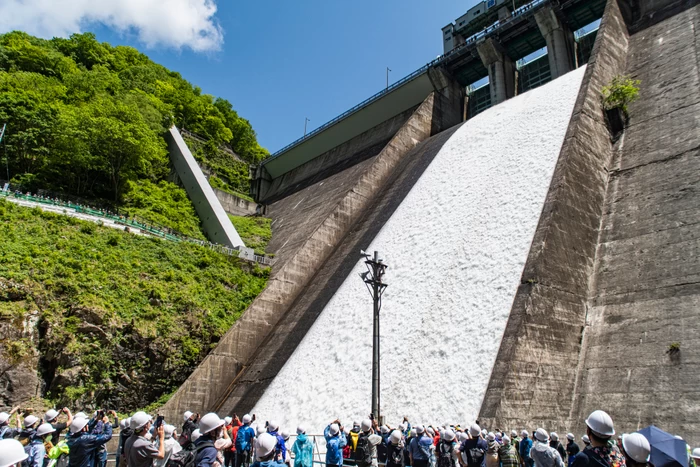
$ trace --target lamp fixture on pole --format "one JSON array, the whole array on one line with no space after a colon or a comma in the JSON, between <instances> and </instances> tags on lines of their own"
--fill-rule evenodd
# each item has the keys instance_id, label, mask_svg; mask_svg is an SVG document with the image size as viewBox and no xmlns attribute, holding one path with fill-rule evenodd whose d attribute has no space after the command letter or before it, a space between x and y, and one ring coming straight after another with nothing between
<instances>
[{"instance_id":1,"label":"lamp fixture on pole","mask_svg":"<svg viewBox=\"0 0 700 467\"><path fill-rule=\"evenodd\" d=\"M367 271L359 274L363 281L366 285L373 299L373 348L372 371L372 407L371 411L375 419L381 424L382 422L380 411L380 327L379 314L381 307L381 299L387 284L383 281L383 277L388 266L383 261L380 257L378 252L374 251L373 258L362 249L360 252L365 259L365 263Z\"/></svg>"}]
</instances>

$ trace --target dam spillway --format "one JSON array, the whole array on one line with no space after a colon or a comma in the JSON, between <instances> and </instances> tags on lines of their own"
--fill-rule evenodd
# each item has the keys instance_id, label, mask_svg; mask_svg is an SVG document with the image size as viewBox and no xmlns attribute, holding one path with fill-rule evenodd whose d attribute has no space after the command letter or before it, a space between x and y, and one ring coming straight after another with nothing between
<instances>
[{"instance_id":1,"label":"dam spillway","mask_svg":"<svg viewBox=\"0 0 700 467\"><path fill-rule=\"evenodd\" d=\"M382 311L382 413L390 423L397 424L404 415L418 421L465 423L476 419L503 333L581 83L585 66L531 92L520 95L464 123L444 144L432 162L366 250L379 250L389 267ZM261 420L274 419L287 428L303 422L316 433L333 417L360 418L369 412L372 332L371 301L357 273L365 270L359 257L356 265L253 409Z\"/></svg>"}]
</instances>

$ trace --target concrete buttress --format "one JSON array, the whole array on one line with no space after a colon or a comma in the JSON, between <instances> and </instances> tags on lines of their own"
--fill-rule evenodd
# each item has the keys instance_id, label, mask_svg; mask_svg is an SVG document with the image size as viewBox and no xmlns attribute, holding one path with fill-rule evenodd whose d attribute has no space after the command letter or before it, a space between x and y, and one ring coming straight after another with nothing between
<instances>
[{"instance_id":1,"label":"concrete buttress","mask_svg":"<svg viewBox=\"0 0 700 467\"><path fill-rule=\"evenodd\" d=\"M515 95L515 66L513 61L506 53L501 44L496 41L492 38L488 38L486 41L478 45L477 50L483 64L488 70L492 105L496 105Z\"/></svg>"},{"instance_id":2,"label":"concrete buttress","mask_svg":"<svg viewBox=\"0 0 700 467\"><path fill-rule=\"evenodd\" d=\"M575 67L574 38L573 34L550 6L535 13L535 17L538 27L546 42L548 57L552 80L574 69Z\"/></svg>"}]
</instances>

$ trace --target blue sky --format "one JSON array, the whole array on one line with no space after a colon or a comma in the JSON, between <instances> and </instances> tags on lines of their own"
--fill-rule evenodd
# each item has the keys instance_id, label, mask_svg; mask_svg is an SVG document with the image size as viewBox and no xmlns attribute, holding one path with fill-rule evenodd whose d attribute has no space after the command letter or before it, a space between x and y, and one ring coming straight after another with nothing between
<instances>
[{"instance_id":1,"label":"blue sky","mask_svg":"<svg viewBox=\"0 0 700 467\"><path fill-rule=\"evenodd\" d=\"M342 1L332 0L274 1L264 0L235 2L218 0L216 17L224 33L224 41L219 52L194 52L185 47L179 50L166 46L146 47L133 35L127 35L97 24L83 25L81 29L93 31L101 41L135 46L159 63L178 72L205 92L228 99L241 116L250 120L261 144L273 152L303 135L305 117L310 118L309 131L331 119L385 87L387 66L391 69L390 82L402 78L442 53L441 28L464 13L476 0L450 0L431 2L420 0Z\"/></svg>"}]
</instances>

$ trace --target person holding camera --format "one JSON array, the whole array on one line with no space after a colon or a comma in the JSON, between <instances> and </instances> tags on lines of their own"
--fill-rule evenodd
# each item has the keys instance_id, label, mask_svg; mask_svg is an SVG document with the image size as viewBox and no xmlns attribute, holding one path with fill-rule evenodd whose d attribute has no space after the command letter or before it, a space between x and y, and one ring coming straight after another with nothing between
<instances>
[{"instance_id":1,"label":"person holding camera","mask_svg":"<svg viewBox=\"0 0 700 467\"><path fill-rule=\"evenodd\" d=\"M128 467L151 467L155 459L163 459L165 455L165 445L164 443L165 433L163 421L159 416L159 425L155 430L155 434L158 441L158 447L154 446L153 444L146 436L150 429L152 424L152 417L144 412L140 411L132 415L131 420L131 426L134 431L131 437L126 440L122 457Z\"/></svg>"},{"instance_id":2,"label":"person holding camera","mask_svg":"<svg viewBox=\"0 0 700 467\"><path fill-rule=\"evenodd\" d=\"M89 432L88 422L88 418L78 417L74 418L69 428L71 435L67 440L69 448L69 465L72 467L96 467L96 453L98 449L106 444L112 437L112 427L107 416L103 414L102 422L104 426L104 432L98 435Z\"/></svg>"},{"instance_id":3,"label":"person holding camera","mask_svg":"<svg viewBox=\"0 0 700 467\"><path fill-rule=\"evenodd\" d=\"M340 420L336 420L327 426L324 431L324 436L326 440L326 463L327 467L339 466L343 465L343 458L342 451L347 443L347 439L343 433L343 428L340 424Z\"/></svg>"},{"instance_id":4,"label":"person holding camera","mask_svg":"<svg viewBox=\"0 0 700 467\"><path fill-rule=\"evenodd\" d=\"M51 442L54 446L59 442L61 433L68 428L71 424L73 420L73 416L68 408L65 407L59 411L52 409L49 410L45 413L44 418L45 422L49 423L55 431L52 433ZM58 418L62 413L67 415L67 420L64 422L58 422Z\"/></svg>"}]
</instances>

